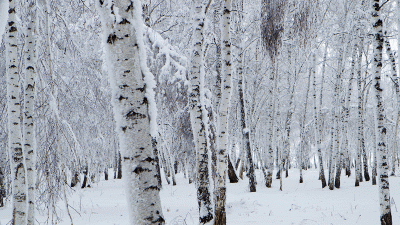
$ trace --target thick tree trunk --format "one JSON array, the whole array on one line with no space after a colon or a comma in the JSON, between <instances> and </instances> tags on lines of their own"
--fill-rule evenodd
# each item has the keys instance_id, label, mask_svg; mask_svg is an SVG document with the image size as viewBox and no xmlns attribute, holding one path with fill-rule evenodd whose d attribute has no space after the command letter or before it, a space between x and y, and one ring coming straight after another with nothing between
<instances>
[{"instance_id":1,"label":"thick tree trunk","mask_svg":"<svg viewBox=\"0 0 400 225\"><path fill-rule=\"evenodd\" d=\"M8 116L8 127L9 131L8 135L9 139L8 145L11 158L11 165L13 184L12 192L13 196L13 214L12 225L22 225L27 224L27 196L28 198L26 179L25 174L26 168L22 145L20 117L20 91L19 74L18 43L17 19L16 12L17 4L15 0L10 0L8 14L9 12L7 31L5 35L6 55L7 94Z\"/></svg>"},{"instance_id":2,"label":"thick tree trunk","mask_svg":"<svg viewBox=\"0 0 400 225\"><path fill-rule=\"evenodd\" d=\"M36 51L36 0L27 1L26 7L29 9L27 17L28 21L28 26L26 31L25 66L24 97L24 117L23 136L24 140L23 147L25 156L28 194L28 206L27 225L34 225L35 221L35 180L36 182L35 173L35 167L36 163L35 158L36 151L35 146L35 121L33 120L35 99L36 91L35 87L36 67L36 58L37 60Z\"/></svg>"},{"instance_id":3,"label":"thick tree trunk","mask_svg":"<svg viewBox=\"0 0 400 225\"><path fill-rule=\"evenodd\" d=\"M222 16L221 22L222 58L222 69L221 98L218 121L218 139L217 143L218 147L218 159L217 166L218 168L216 197L215 210L215 225L221 225L226 224L226 213L225 209L226 201L226 185L227 163L228 132L228 116L232 86L231 63L231 50L230 27L231 0L224 0L223 8L221 12Z\"/></svg>"},{"instance_id":4,"label":"thick tree trunk","mask_svg":"<svg viewBox=\"0 0 400 225\"><path fill-rule=\"evenodd\" d=\"M104 36L103 38L112 90L112 102L118 136L119 136L123 171L127 187L128 206L131 224L165 224L163 217L159 194L160 189L157 181L151 137L152 126L151 119L155 110L153 100L152 80L145 63L145 50L143 41L141 7L140 1L132 1L128 0L109 2L99 0L98 4L101 15ZM117 16L113 13L115 8L120 9Z\"/></svg>"},{"instance_id":5,"label":"thick tree trunk","mask_svg":"<svg viewBox=\"0 0 400 225\"><path fill-rule=\"evenodd\" d=\"M381 5L379 0L374 0L372 3L373 9L372 16L374 40L373 41L373 58L374 87L376 98L376 108L375 106L377 121L377 152L379 161L379 187L380 209L380 220L382 225L391 225L392 221L389 186L388 165L386 139L386 130L384 122L385 116L382 96L383 88L381 85L382 57L383 40L382 25L382 20L380 14Z\"/></svg>"}]
</instances>

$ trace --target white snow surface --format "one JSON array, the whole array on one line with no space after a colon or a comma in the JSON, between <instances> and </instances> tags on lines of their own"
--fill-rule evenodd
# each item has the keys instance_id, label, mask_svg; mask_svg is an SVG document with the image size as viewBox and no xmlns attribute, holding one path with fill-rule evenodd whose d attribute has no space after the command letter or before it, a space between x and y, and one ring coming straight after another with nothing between
<instances>
[{"instance_id":1,"label":"white snow surface","mask_svg":"<svg viewBox=\"0 0 400 225\"><path fill-rule=\"evenodd\" d=\"M241 180L236 184L227 183L227 225L263 225L267 224L282 225L353 225L357 224L368 225L379 224L379 209L378 186L372 186L370 181L360 183L359 187L354 187L354 175L349 178L342 176L342 188L331 191L327 188L321 190L321 184L318 180L318 170L310 170L304 171L304 184L298 184L299 170L289 170L289 177L283 179L283 192L279 191L279 181L274 179L271 189L265 188L261 171L256 171L258 183L256 193L249 193L248 188L248 179ZM129 225L124 180L112 180L104 181L104 176L99 183L93 184L92 188L79 189L79 187L73 188L68 200L74 225ZM161 191L161 197L163 213L168 225L193 225L198 224L198 209L195 185L188 182L181 173L176 176L177 186L167 185L163 176L163 187ZM400 200L400 177L390 177L390 187L392 202L392 210L393 224L400 224L400 215L397 205ZM0 210L0 224L9 224L12 212L11 203L7 201L7 206ZM59 213L63 221L58 225L71 225L70 221L66 211L64 202L59 202ZM47 216L44 212L37 212L37 218L38 224L44 224ZM112 168L109 174L112 179Z\"/></svg>"}]
</instances>

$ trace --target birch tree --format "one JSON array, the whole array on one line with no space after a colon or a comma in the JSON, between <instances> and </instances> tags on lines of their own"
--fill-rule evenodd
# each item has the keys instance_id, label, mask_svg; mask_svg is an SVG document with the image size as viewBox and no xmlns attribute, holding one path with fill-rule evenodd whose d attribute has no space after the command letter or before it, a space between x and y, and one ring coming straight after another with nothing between
<instances>
[{"instance_id":1,"label":"birch tree","mask_svg":"<svg viewBox=\"0 0 400 225\"><path fill-rule=\"evenodd\" d=\"M35 222L35 165L36 162L35 157L36 152L35 137L35 123L33 119L34 113L35 93L36 59L36 0L32 0L25 3L27 8L28 27L27 28L25 37L26 43L25 53L25 67L24 74L25 72L24 88L24 106L23 142L23 147L25 156L28 194L28 210L27 221L28 225L33 225Z\"/></svg>"},{"instance_id":2,"label":"birch tree","mask_svg":"<svg viewBox=\"0 0 400 225\"><path fill-rule=\"evenodd\" d=\"M130 213L130 224L164 224L165 222L162 212L158 183L151 139L149 115L154 108L154 103L148 103L154 100L152 79L146 71L146 58L143 40L141 10L140 1L123 0L109 1L98 0L97 5L101 14L103 31L103 42L106 60L112 91L112 102L117 132L119 137L123 168Z\"/></svg>"},{"instance_id":3,"label":"birch tree","mask_svg":"<svg viewBox=\"0 0 400 225\"><path fill-rule=\"evenodd\" d=\"M230 100L232 83L231 66L231 50L230 27L231 0L224 0L224 4L221 12L222 16L221 23L221 27L222 55L222 71L221 94L221 98L218 121L218 142L217 140L218 148L218 160L217 164L218 168L218 181L216 193L215 224L219 225L226 224L226 213L225 209L226 199L226 184L227 162L228 133L228 112Z\"/></svg>"},{"instance_id":4,"label":"birch tree","mask_svg":"<svg viewBox=\"0 0 400 225\"><path fill-rule=\"evenodd\" d=\"M8 119L9 136L9 148L10 152L13 183L12 193L13 197L13 216L12 225L22 225L27 223L27 203L26 176L25 172L26 168L22 146L22 142L20 118L20 96L19 69L18 46L17 33L18 35L16 8L17 4L17 0L11 0L9 3L9 8L8 12L9 14L6 38L6 62L7 84Z\"/></svg>"},{"instance_id":5,"label":"birch tree","mask_svg":"<svg viewBox=\"0 0 400 225\"><path fill-rule=\"evenodd\" d=\"M206 129L205 122L206 113L203 104L204 92L202 94L204 82L204 60L203 45L204 39L203 34L205 18L205 11L202 0L196 0L194 3L194 15L193 26L194 30L193 37L192 70L190 76L190 81L191 85L189 99L190 114L195 144L197 160L196 159L197 167L197 171L196 175L197 181L197 197L199 208L199 220L200 224L212 224L214 216L213 215L213 209L211 204L208 163L208 157L207 140L205 130Z\"/></svg>"},{"instance_id":6,"label":"birch tree","mask_svg":"<svg viewBox=\"0 0 400 225\"><path fill-rule=\"evenodd\" d=\"M382 30L383 22L381 18L381 5L379 0L373 0L372 5L373 9L372 14L373 33L374 37L373 44L373 59L374 87L376 98L376 107L375 105L377 124L377 151L379 163L379 188L380 210L380 220L382 225L392 225L392 219L390 201L389 181L388 172L387 145L386 147L386 134L387 130L384 123L384 109L382 96L383 88L381 84L382 62L383 34Z\"/></svg>"}]
</instances>

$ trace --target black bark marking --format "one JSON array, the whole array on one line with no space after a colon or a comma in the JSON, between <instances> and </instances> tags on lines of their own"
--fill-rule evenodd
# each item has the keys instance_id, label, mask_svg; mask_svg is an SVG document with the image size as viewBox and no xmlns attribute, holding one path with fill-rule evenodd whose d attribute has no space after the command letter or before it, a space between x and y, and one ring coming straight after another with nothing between
<instances>
[{"instance_id":1,"label":"black bark marking","mask_svg":"<svg viewBox=\"0 0 400 225\"><path fill-rule=\"evenodd\" d=\"M137 167L132 171L137 174L141 173L145 171L148 171L148 169L145 169L140 166Z\"/></svg>"},{"instance_id":2,"label":"black bark marking","mask_svg":"<svg viewBox=\"0 0 400 225\"><path fill-rule=\"evenodd\" d=\"M154 161L154 158L148 157L142 161L144 162L145 161L150 162Z\"/></svg>"},{"instance_id":3,"label":"black bark marking","mask_svg":"<svg viewBox=\"0 0 400 225\"><path fill-rule=\"evenodd\" d=\"M29 66L25 69L30 70L34 70L34 67L30 66Z\"/></svg>"},{"instance_id":4,"label":"black bark marking","mask_svg":"<svg viewBox=\"0 0 400 225\"><path fill-rule=\"evenodd\" d=\"M138 119L142 119L146 118L146 115L139 113L136 112L132 110L126 114L126 118L129 119L135 120Z\"/></svg>"},{"instance_id":5,"label":"black bark marking","mask_svg":"<svg viewBox=\"0 0 400 225\"><path fill-rule=\"evenodd\" d=\"M115 34L111 34L108 36L107 43L112 44L116 41L117 37Z\"/></svg>"},{"instance_id":6,"label":"black bark marking","mask_svg":"<svg viewBox=\"0 0 400 225\"><path fill-rule=\"evenodd\" d=\"M34 85L30 84L28 84L26 90L33 90L34 89Z\"/></svg>"},{"instance_id":7,"label":"black bark marking","mask_svg":"<svg viewBox=\"0 0 400 225\"><path fill-rule=\"evenodd\" d=\"M120 24L130 24L130 22L125 18L123 18L121 22L118 23Z\"/></svg>"},{"instance_id":8,"label":"black bark marking","mask_svg":"<svg viewBox=\"0 0 400 225\"><path fill-rule=\"evenodd\" d=\"M148 101L146 97L144 97L142 104L143 106L143 104L147 105L148 103Z\"/></svg>"},{"instance_id":9,"label":"black bark marking","mask_svg":"<svg viewBox=\"0 0 400 225\"><path fill-rule=\"evenodd\" d=\"M134 8L133 6L133 2L131 0L131 4L129 5L125 11L128 12Z\"/></svg>"},{"instance_id":10,"label":"black bark marking","mask_svg":"<svg viewBox=\"0 0 400 225\"><path fill-rule=\"evenodd\" d=\"M376 90L378 91L382 91L384 90L380 88L380 83L376 83L375 86Z\"/></svg>"},{"instance_id":11,"label":"black bark marking","mask_svg":"<svg viewBox=\"0 0 400 225\"><path fill-rule=\"evenodd\" d=\"M158 216L158 219L152 222L155 223L164 224L165 222L164 218L160 216L159 218ZM158 212L157 214L159 214Z\"/></svg>"},{"instance_id":12,"label":"black bark marking","mask_svg":"<svg viewBox=\"0 0 400 225\"><path fill-rule=\"evenodd\" d=\"M14 22L12 21L11 20L8 24L9 26L13 26Z\"/></svg>"},{"instance_id":13,"label":"black bark marking","mask_svg":"<svg viewBox=\"0 0 400 225\"><path fill-rule=\"evenodd\" d=\"M145 91L145 87L141 88L137 88L136 90L138 90L143 93Z\"/></svg>"},{"instance_id":14,"label":"black bark marking","mask_svg":"<svg viewBox=\"0 0 400 225\"><path fill-rule=\"evenodd\" d=\"M9 14L15 13L15 8L10 8L8 11Z\"/></svg>"},{"instance_id":15,"label":"black bark marking","mask_svg":"<svg viewBox=\"0 0 400 225\"><path fill-rule=\"evenodd\" d=\"M126 127L122 127L122 131L125 132L126 132L127 127L125 126Z\"/></svg>"},{"instance_id":16,"label":"black bark marking","mask_svg":"<svg viewBox=\"0 0 400 225\"><path fill-rule=\"evenodd\" d=\"M130 70L126 70L126 71L123 72L125 73L130 73Z\"/></svg>"},{"instance_id":17,"label":"black bark marking","mask_svg":"<svg viewBox=\"0 0 400 225\"><path fill-rule=\"evenodd\" d=\"M129 98L127 97L123 97L122 95L117 99L120 101L125 100L123 99L127 100Z\"/></svg>"},{"instance_id":18,"label":"black bark marking","mask_svg":"<svg viewBox=\"0 0 400 225\"><path fill-rule=\"evenodd\" d=\"M121 89L124 89L128 87L130 87L126 84L122 84L124 85L119 85L120 90Z\"/></svg>"},{"instance_id":19,"label":"black bark marking","mask_svg":"<svg viewBox=\"0 0 400 225\"><path fill-rule=\"evenodd\" d=\"M11 33L12 32L16 32L17 30L17 28L13 26L11 28L10 26L9 32Z\"/></svg>"},{"instance_id":20,"label":"black bark marking","mask_svg":"<svg viewBox=\"0 0 400 225\"><path fill-rule=\"evenodd\" d=\"M103 0L99 0L100 5L103 5L104 3L104 1Z\"/></svg>"},{"instance_id":21,"label":"black bark marking","mask_svg":"<svg viewBox=\"0 0 400 225\"><path fill-rule=\"evenodd\" d=\"M158 190L159 192L160 188L157 186L152 185L152 186L145 188L144 191L153 190Z\"/></svg>"}]
</instances>

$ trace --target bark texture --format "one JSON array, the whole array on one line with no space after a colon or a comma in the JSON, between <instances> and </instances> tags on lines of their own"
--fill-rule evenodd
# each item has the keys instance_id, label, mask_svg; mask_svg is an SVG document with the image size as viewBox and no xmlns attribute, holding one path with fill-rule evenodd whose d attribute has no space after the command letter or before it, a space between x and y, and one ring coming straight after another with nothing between
<instances>
[{"instance_id":1,"label":"bark texture","mask_svg":"<svg viewBox=\"0 0 400 225\"><path fill-rule=\"evenodd\" d=\"M203 104L204 93L202 93L204 81L204 55L202 49L204 39L203 35L205 15L205 10L201 0L196 0L194 3L194 22L193 47L192 70L190 76L191 87L189 97L191 124L192 122L192 129L194 136L197 159L196 161L197 165L197 171L196 176L197 182L197 196L199 208L199 224L211 224L213 221L213 208L211 204L208 162L208 154L206 133L205 130L206 128L204 119L206 114Z\"/></svg>"},{"instance_id":2,"label":"bark texture","mask_svg":"<svg viewBox=\"0 0 400 225\"><path fill-rule=\"evenodd\" d=\"M148 93L152 91L146 89L147 82L151 82L147 76L143 76L145 72L141 64L145 55L141 49L143 45L141 9L140 1L122 0L110 2L99 0L98 4L102 19L106 59L112 90L112 102L116 124L116 128L120 143L122 166L126 183L127 198L130 214L130 224L165 224L160 201L158 182L156 175L155 159L153 153L149 115L149 104Z\"/></svg>"},{"instance_id":3,"label":"bark texture","mask_svg":"<svg viewBox=\"0 0 400 225\"><path fill-rule=\"evenodd\" d=\"M28 10L27 11L28 25L25 36L26 41L24 55L25 53L25 63L24 100L24 117L23 134L24 141L23 146L26 165L28 196L27 200L28 202L28 206L27 225L33 225L35 222L35 166L36 162L35 157L36 152L35 137L35 122L33 119L35 98L36 92L35 88L36 66L36 58L37 60L36 51L36 0L32 0L25 3Z\"/></svg>"},{"instance_id":4,"label":"bark texture","mask_svg":"<svg viewBox=\"0 0 400 225\"><path fill-rule=\"evenodd\" d=\"M215 216L215 224L218 225L226 224L226 212L225 208L226 202L226 185L227 163L228 132L228 117L232 85L231 64L231 41L230 34L231 4L231 0L224 0L221 14L222 14L221 24L222 58L222 69L221 98L219 111L218 124L219 129L218 132L218 139L217 143L218 147L218 161L217 165L218 167L216 199Z\"/></svg>"},{"instance_id":5,"label":"bark texture","mask_svg":"<svg viewBox=\"0 0 400 225\"><path fill-rule=\"evenodd\" d=\"M6 53L7 98L8 112L9 146L11 161L11 166L13 183L12 187L13 205L13 214L12 225L22 225L27 224L27 202L26 176L25 172L26 168L22 145L20 117L20 94L19 71L18 66L19 62L18 53L18 45L17 36L18 32L17 28L17 24L16 8L17 4L15 0L10 0L8 14L9 12L7 31L5 35Z\"/></svg>"},{"instance_id":6,"label":"bark texture","mask_svg":"<svg viewBox=\"0 0 400 225\"><path fill-rule=\"evenodd\" d=\"M375 106L377 123L377 151L379 163L378 162L379 170L379 187L380 209L380 220L382 225L392 225L392 219L390 201L389 179L388 174L388 161L387 157L386 134L387 131L384 122L385 115L384 114L384 109L382 96L383 88L381 84L382 59L383 37L382 27L383 23L380 14L381 5L379 0L374 0L372 4L373 8L372 14L373 30L374 37L373 44L373 63L374 83L374 87L376 98L376 108Z\"/></svg>"}]
</instances>

